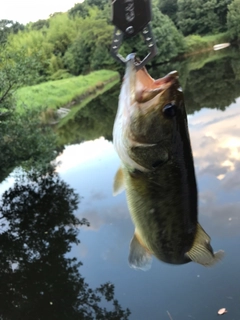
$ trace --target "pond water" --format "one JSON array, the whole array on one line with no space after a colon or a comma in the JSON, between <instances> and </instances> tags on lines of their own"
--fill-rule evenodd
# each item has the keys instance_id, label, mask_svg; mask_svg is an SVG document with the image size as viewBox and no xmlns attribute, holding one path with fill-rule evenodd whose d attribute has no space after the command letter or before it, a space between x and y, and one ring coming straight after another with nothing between
<instances>
[{"instance_id":1,"label":"pond water","mask_svg":"<svg viewBox=\"0 0 240 320\"><path fill-rule=\"evenodd\" d=\"M211 269L194 263L179 266L169 265L154 259L151 269L145 272L131 269L128 264L129 244L134 232L134 228L126 203L125 192L113 198L112 193L113 180L120 163L111 141L111 134L118 101L119 85L94 100L66 123L58 126L59 141L66 146L63 152L57 156L58 163L53 174L47 175L25 174L19 169L14 171L0 184L2 224L2 232L0 236L0 280L1 286L0 319L94 319L98 317L92 313L87 318L86 314L91 308L95 297L90 298L83 281L93 289L107 282L114 284L115 297L123 310L129 309L131 314L125 318L140 320L156 320L217 319L219 308L226 308L228 312L223 319L240 320L240 283L239 279L240 257L239 251L240 241L240 75L239 51L231 49L225 49L220 52L192 58L179 63L171 63L149 71L152 76L159 77L175 68L179 71L181 83L184 91L198 187L199 207L199 221L211 238L212 247L216 250L223 249L225 253L225 258ZM124 315L117 314L107 314L101 311L102 316L97 319L124 319ZM73 218L86 218L90 224L81 226ZM98 306L111 310L113 304L104 300Z\"/></svg>"}]
</instances>

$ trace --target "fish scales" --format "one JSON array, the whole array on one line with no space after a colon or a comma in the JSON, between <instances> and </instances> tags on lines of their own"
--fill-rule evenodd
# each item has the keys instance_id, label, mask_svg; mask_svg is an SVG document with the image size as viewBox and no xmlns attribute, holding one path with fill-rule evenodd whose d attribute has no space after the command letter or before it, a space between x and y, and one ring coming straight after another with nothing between
<instances>
[{"instance_id":1,"label":"fish scales","mask_svg":"<svg viewBox=\"0 0 240 320\"><path fill-rule=\"evenodd\" d=\"M157 253L156 256L161 256L161 260L173 263L182 263L187 261L183 254L192 246L194 239L194 233L196 229L197 221L197 215L196 200L192 191L191 187L194 189L194 183L192 183L190 188L183 188L179 178L180 169L173 164L166 163L159 169L153 172L146 174L137 173L133 175L125 174L126 184L126 191L128 203L132 218L139 231L140 235L144 235L146 245L151 252ZM171 167L174 166L174 174ZM139 188L140 184L143 187Z\"/></svg>"},{"instance_id":2,"label":"fish scales","mask_svg":"<svg viewBox=\"0 0 240 320\"><path fill-rule=\"evenodd\" d=\"M223 257L223 251L214 252L210 244L210 238L198 222L198 208L197 187L192 153L183 94L179 84L177 72L173 72L162 78L155 80L149 76L145 68L136 71L134 55L129 55L119 100L119 104L113 130L113 140L115 148L121 160L121 166L115 177L114 184L114 191L115 195L126 189L126 193L129 210L135 227L135 232L130 245L129 263L132 267L146 270L150 268L152 255L165 262L175 264L181 264L193 261L206 266L212 266Z\"/></svg>"}]
</instances>

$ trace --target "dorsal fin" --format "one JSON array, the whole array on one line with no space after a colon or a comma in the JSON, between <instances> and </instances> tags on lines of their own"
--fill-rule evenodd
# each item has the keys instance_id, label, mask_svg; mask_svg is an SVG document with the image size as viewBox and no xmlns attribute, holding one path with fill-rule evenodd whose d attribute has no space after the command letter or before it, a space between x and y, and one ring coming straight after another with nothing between
<instances>
[{"instance_id":1,"label":"dorsal fin","mask_svg":"<svg viewBox=\"0 0 240 320\"><path fill-rule=\"evenodd\" d=\"M122 168L120 167L116 173L115 177L114 178L113 191L113 195L115 196L119 194L123 191L124 191L125 187L124 182L124 176Z\"/></svg>"},{"instance_id":2,"label":"dorsal fin","mask_svg":"<svg viewBox=\"0 0 240 320\"><path fill-rule=\"evenodd\" d=\"M132 268L139 269L146 271L150 269L151 267L152 260L152 256L150 252L141 244L136 234L136 230L130 244L129 263Z\"/></svg>"},{"instance_id":3,"label":"dorsal fin","mask_svg":"<svg viewBox=\"0 0 240 320\"><path fill-rule=\"evenodd\" d=\"M222 259L224 255L224 251L221 250L215 253L214 253L212 248L210 244L210 238L207 234L203 229L199 223L197 226L197 230L195 239L192 247L186 254L191 260L197 263L201 264L205 266L212 266Z\"/></svg>"}]
</instances>

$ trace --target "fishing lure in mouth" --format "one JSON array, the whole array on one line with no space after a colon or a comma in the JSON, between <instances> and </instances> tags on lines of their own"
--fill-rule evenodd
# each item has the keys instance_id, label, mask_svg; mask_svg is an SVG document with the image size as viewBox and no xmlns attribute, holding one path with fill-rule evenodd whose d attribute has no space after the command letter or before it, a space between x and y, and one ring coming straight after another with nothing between
<instances>
[{"instance_id":1,"label":"fishing lure in mouth","mask_svg":"<svg viewBox=\"0 0 240 320\"><path fill-rule=\"evenodd\" d=\"M128 60L119 54L119 50L122 44L124 38L129 38L133 37L141 32L148 50L148 54L140 61L135 60L135 65L137 70L142 68L157 54L157 49L150 24L152 18L151 9L151 0L112 0L112 22L115 27L111 48L111 53L114 58L124 64L126 64Z\"/></svg>"}]
</instances>

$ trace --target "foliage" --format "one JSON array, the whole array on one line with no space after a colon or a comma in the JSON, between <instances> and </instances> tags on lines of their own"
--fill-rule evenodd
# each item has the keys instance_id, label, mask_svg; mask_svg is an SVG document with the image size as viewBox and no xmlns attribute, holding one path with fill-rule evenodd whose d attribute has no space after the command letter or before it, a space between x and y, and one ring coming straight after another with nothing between
<instances>
[{"instance_id":1,"label":"foliage","mask_svg":"<svg viewBox=\"0 0 240 320\"><path fill-rule=\"evenodd\" d=\"M238 77L237 70L234 70L232 66L235 65L235 58L228 57L208 63L202 68L198 70L192 70L189 74L184 92L186 105L189 113L192 113L203 108L217 108L223 110L232 103L236 101L235 100L240 94L240 81Z\"/></svg>"},{"instance_id":2,"label":"foliage","mask_svg":"<svg viewBox=\"0 0 240 320\"><path fill-rule=\"evenodd\" d=\"M178 0L178 12L177 14L178 26L185 36L191 34L198 34L203 35L211 33L216 33L219 29L219 22L218 17L214 10L215 10L217 4L217 0L202 0L198 1L194 0Z\"/></svg>"},{"instance_id":3,"label":"foliage","mask_svg":"<svg viewBox=\"0 0 240 320\"><path fill-rule=\"evenodd\" d=\"M52 75L48 77L50 78L48 79L52 79L51 78L54 74L60 70L62 70L64 66L63 67L63 62L61 58L61 54L57 55L52 55L50 59L49 60L49 73ZM65 70L66 72L68 71L66 70Z\"/></svg>"},{"instance_id":4,"label":"foliage","mask_svg":"<svg viewBox=\"0 0 240 320\"><path fill-rule=\"evenodd\" d=\"M107 70L99 70L101 71L96 71L84 76L73 77L55 81L49 81L38 85L27 87L21 88L16 92L17 108L18 112L22 109L22 105L27 105L28 107L39 108L43 107L53 109L64 106L74 100L77 100L96 91L100 87L104 86L104 84L114 79L118 78L118 73L113 71Z\"/></svg>"},{"instance_id":5,"label":"foliage","mask_svg":"<svg viewBox=\"0 0 240 320\"><path fill-rule=\"evenodd\" d=\"M100 95L94 99L86 106L78 110L74 117L69 119L62 124L58 127L57 133L59 137L60 145L72 144L81 142L85 140L90 140L98 138L99 136L103 136L107 139L112 140L112 129L117 108L119 92L120 88L118 84L104 94Z\"/></svg>"},{"instance_id":6,"label":"foliage","mask_svg":"<svg viewBox=\"0 0 240 320\"><path fill-rule=\"evenodd\" d=\"M59 128L63 126L71 120L75 118L76 114L78 114L79 110L83 108L88 105L93 100L109 91L119 83L119 78L115 78L117 79L113 79L108 83L103 86L104 87L99 87L97 91L92 93L89 95L88 95L79 101L76 105L72 106L68 113L61 119L57 122L57 127ZM66 145L66 141L62 144Z\"/></svg>"},{"instance_id":7,"label":"foliage","mask_svg":"<svg viewBox=\"0 0 240 320\"><path fill-rule=\"evenodd\" d=\"M88 9L89 9L86 5L86 1L82 3L76 3L75 2L74 7L72 7L68 12L69 16L73 18L75 18L77 16L82 18L86 18L88 15L89 11Z\"/></svg>"},{"instance_id":8,"label":"foliage","mask_svg":"<svg viewBox=\"0 0 240 320\"><path fill-rule=\"evenodd\" d=\"M36 57L40 66L38 82L58 79L58 70L64 70L73 75L85 74L94 70L105 68L123 72L123 68L109 54L112 40L113 28L110 20L111 14L111 6L108 0L86 0L81 3L77 3L65 13L57 12L51 15L49 19L27 24L25 29L16 33L12 32L7 36L9 50L13 52L25 51L25 57ZM169 0L153 0L153 18L152 25L153 33L157 43L158 51L157 57L152 61L152 65L168 61L180 55L188 49L185 45L183 35L196 34L203 35L227 31L226 18L228 6L233 0ZM148 52L145 43L141 37L137 36L132 39L124 40L120 53L124 56L135 50L140 58L145 57ZM233 28L237 30L237 22ZM199 42L201 48L203 43ZM229 21L229 29L231 24Z\"/></svg>"},{"instance_id":9,"label":"foliage","mask_svg":"<svg viewBox=\"0 0 240 320\"><path fill-rule=\"evenodd\" d=\"M18 51L26 47L26 56L34 56L38 55L39 62L41 66L39 73L40 77L39 82L55 78L51 77L60 69L64 69L74 75L77 75L106 67L113 69L116 64L114 60L110 57L109 52L112 39L113 28L105 17L105 10L108 10L108 5L104 10L100 10L96 7L92 8L87 4L82 4L87 11L87 16L84 18L77 13L80 4L72 9L77 11L66 13L62 13L54 14L49 20L39 20L34 24L30 24L24 31L19 33L17 37L13 35L9 37L8 46L11 51Z\"/></svg>"},{"instance_id":10,"label":"foliage","mask_svg":"<svg viewBox=\"0 0 240 320\"><path fill-rule=\"evenodd\" d=\"M226 22L227 18L228 6L232 0L202 0L198 1L194 0L177 0L178 7L177 16L177 24L185 36L192 34L198 34L202 35L218 33L219 32L223 32L227 30Z\"/></svg>"},{"instance_id":11,"label":"foliage","mask_svg":"<svg viewBox=\"0 0 240 320\"><path fill-rule=\"evenodd\" d=\"M233 0L233 1L230 5L229 3L228 10L229 10L227 16L227 26L232 38L235 39L237 38L238 40L240 37L240 0Z\"/></svg>"},{"instance_id":12,"label":"foliage","mask_svg":"<svg viewBox=\"0 0 240 320\"><path fill-rule=\"evenodd\" d=\"M35 58L31 57L25 57L25 51L20 51L14 52L8 51L4 44L0 49L0 121L2 115L6 112L13 110L15 106L14 100L12 99L15 91L19 88L36 82L37 75L39 66Z\"/></svg>"},{"instance_id":13,"label":"foliage","mask_svg":"<svg viewBox=\"0 0 240 320\"><path fill-rule=\"evenodd\" d=\"M35 22L31 23L31 27L29 27L33 30L40 30L45 28L49 28L49 20L47 19L48 20L42 19L39 20Z\"/></svg>"},{"instance_id":14,"label":"foliage","mask_svg":"<svg viewBox=\"0 0 240 320\"><path fill-rule=\"evenodd\" d=\"M177 70L179 73L180 81L184 94L186 106L188 114L191 114L204 108L215 108L223 110L232 103L240 96L240 77L239 54L239 50L229 49L221 50L216 52L212 51L208 52L203 55L191 56L183 61L177 61L162 65L155 69L150 71L151 76L156 78L160 75L163 76L172 70Z\"/></svg>"},{"instance_id":15,"label":"foliage","mask_svg":"<svg viewBox=\"0 0 240 320\"><path fill-rule=\"evenodd\" d=\"M49 43L53 44L53 48L52 52L54 55L58 55L63 56L65 53L68 47L73 41L74 40L81 29L81 25L80 20L76 18L75 20L69 18L67 14L68 13L62 14L62 13L52 17L49 21L49 27L46 34L46 41Z\"/></svg>"},{"instance_id":16,"label":"foliage","mask_svg":"<svg viewBox=\"0 0 240 320\"><path fill-rule=\"evenodd\" d=\"M73 76L68 72L67 71L66 69L59 69L49 77L49 80L58 80L70 78Z\"/></svg>"},{"instance_id":17,"label":"foliage","mask_svg":"<svg viewBox=\"0 0 240 320\"><path fill-rule=\"evenodd\" d=\"M240 81L240 60L238 59L232 59L231 63L232 69L234 73L235 77L236 80Z\"/></svg>"},{"instance_id":18,"label":"foliage","mask_svg":"<svg viewBox=\"0 0 240 320\"><path fill-rule=\"evenodd\" d=\"M202 37L203 36L197 35L192 35L188 36L185 38L186 44L186 49L185 54L194 53L204 51L208 48L212 49L212 47L216 44L226 42L229 40L229 34L225 32L226 33L221 33L214 35L210 35Z\"/></svg>"},{"instance_id":19,"label":"foliage","mask_svg":"<svg viewBox=\"0 0 240 320\"><path fill-rule=\"evenodd\" d=\"M86 0L86 4L90 6L95 6L99 8L101 10L103 10L106 4L108 4L108 0Z\"/></svg>"},{"instance_id":20,"label":"foliage","mask_svg":"<svg viewBox=\"0 0 240 320\"><path fill-rule=\"evenodd\" d=\"M178 5L177 0L158 0L158 2L157 4L161 12L166 15L176 24L177 22L177 17Z\"/></svg>"},{"instance_id":21,"label":"foliage","mask_svg":"<svg viewBox=\"0 0 240 320\"><path fill-rule=\"evenodd\" d=\"M167 16L162 14L158 10L154 10L154 18L152 23L153 27L153 31L157 46L158 50L157 56L155 61L157 63L165 61L168 61L179 54L184 52L185 46L183 35L177 30L173 22Z\"/></svg>"},{"instance_id":22,"label":"foliage","mask_svg":"<svg viewBox=\"0 0 240 320\"><path fill-rule=\"evenodd\" d=\"M81 25L81 32L69 47L66 53L64 58L64 62L69 71L74 75L78 75L82 73L86 73L96 69L105 68L108 66L112 67L115 63L109 54L112 38L113 31L113 27L107 24L107 21L104 19L98 19L86 18Z\"/></svg>"},{"instance_id":23,"label":"foliage","mask_svg":"<svg viewBox=\"0 0 240 320\"><path fill-rule=\"evenodd\" d=\"M10 35L8 39L8 51L12 53L17 52L23 52L22 57L27 59L31 57L38 61L39 67L39 77L38 82L44 81L49 74L49 61L53 53L53 44L46 41L46 37L44 32L42 32L35 30L24 30L23 32L19 32L18 36Z\"/></svg>"},{"instance_id":24,"label":"foliage","mask_svg":"<svg viewBox=\"0 0 240 320\"><path fill-rule=\"evenodd\" d=\"M193 70L198 70L202 68L204 68L205 65L211 62L216 62L214 61L220 60L227 57L231 58L232 54L234 55L233 50L229 47L224 50L220 50L216 51L212 50L206 51L200 55L190 55L187 60L188 69L188 73L189 72Z\"/></svg>"},{"instance_id":25,"label":"foliage","mask_svg":"<svg viewBox=\"0 0 240 320\"><path fill-rule=\"evenodd\" d=\"M1 140L0 141L0 182L5 178L7 174L17 166L22 166L25 170L29 170L34 167L39 170L50 166L50 162L55 159L57 153L56 140L56 136L51 128L41 123L41 115L42 111L33 110L29 108L25 108L25 112L20 114L18 113L11 114L6 120L1 122L0 131Z\"/></svg>"},{"instance_id":26,"label":"foliage","mask_svg":"<svg viewBox=\"0 0 240 320\"><path fill-rule=\"evenodd\" d=\"M114 296L114 284L106 283L95 289L90 288L86 281L80 273L81 262L74 258L65 257L70 250L73 244L79 244L78 235L79 227L90 223L85 219L80 220L72 213L78 208L79 196L56 174L51 173L44 176L38 176L33 173L30 177L22 176L20 181L15 183L13 187L3 193L0 203L0 217L1 221L0 248L1 255L0 268L1 294L0 305L0 317L6 319L22 319L31 320L36 318L40 320L47 319L69 320L80 319L86 320L95 319L127 320L130 313L129 309L123 310ZM112 303L112 307L109 311L101 306L102 300L107 300L108 306Z\"/></svg>"},{"instance_id":27,"label":"foliage","mask_svg":"<svg viewBox=\"0 0 240 320\"><path fill-rule=\"evenodd\" d=\"M18 22L14 22L11 20L4 19L0 20L0 43L1 45L6 42L9 34L14 33L12 34L17 34L19 30L24 30L24 25L23 25Z\"/></svg>"},{"instance_id":28,"label":"foliage","mask_svg":"<svg viewBox=\"0 0 240 320\"><path fill-rule=\"evenodd\" d=\"M218 17L219 21L219 27L218 31L221 32L226 31L227 29L227 21L228 5L234 0L217 0L217 2L216 6L214 10Z\"/></svg>"},{"instance_id":29,"label":"foliage","mask_svg":"<svg viewBox=\"0 0 240 320\"><path fill-rule=\"evenodd\" d=\"M60 69L64 68L62 57L65 53L68 47L74 40L80 30L79 19L71 20L67 14L59 14L55 15L48 21L49 27L38 29L33 25L21 32L16 36L13 35L9 37L8 44L9 50L13 52L25 49L25 56L32 56L37 57L41 67L39 71L40 78L39 82L43 81Z\"/></svg>"}]
</instances>

